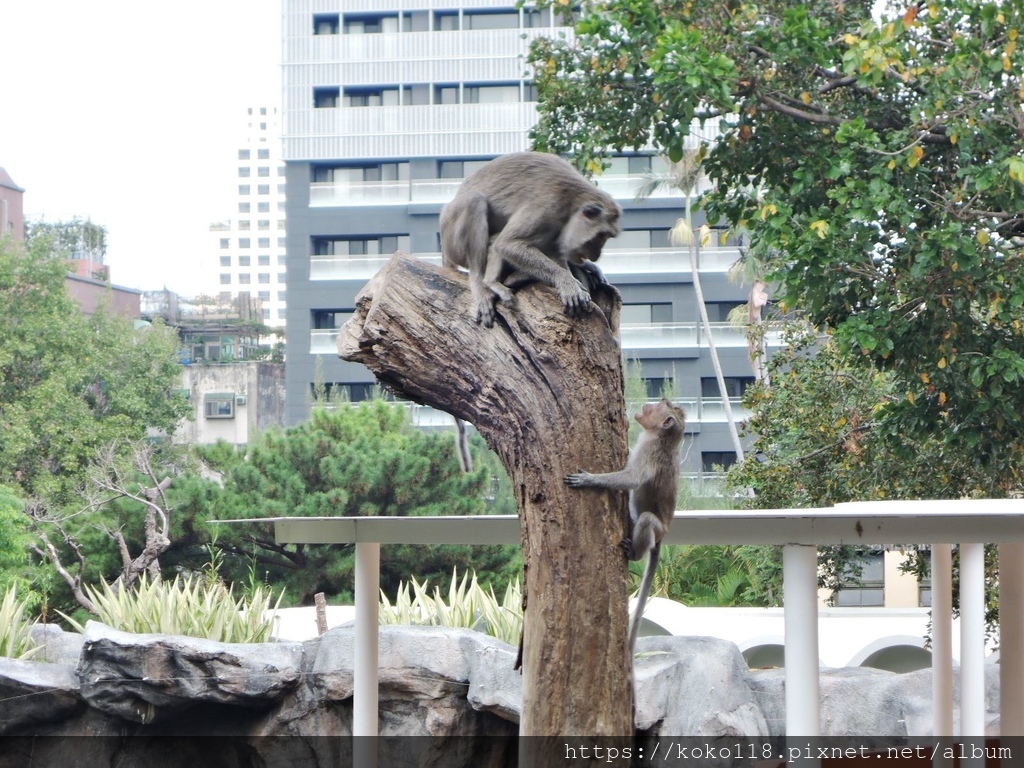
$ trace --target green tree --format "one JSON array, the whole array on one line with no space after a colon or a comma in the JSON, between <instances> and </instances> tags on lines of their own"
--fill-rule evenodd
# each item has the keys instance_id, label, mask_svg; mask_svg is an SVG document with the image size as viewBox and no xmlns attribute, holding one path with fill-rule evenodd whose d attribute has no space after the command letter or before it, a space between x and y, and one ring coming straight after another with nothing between
<instances>
[{"instance_id":1,"label":"green tree","mask_svg":"<svg viewBox=\"0 0 1024 768\"><path fill-rule=\"evenodd\" d=\"M1024 12L1021 4L967 0L884 8L880 21L871 16L875 3L737 2L722 4L687 1L615 0L583 9L574 40L539 41L532 51L542 115L533 137L538 148L572 155L582 168L598 169L603 152L644 148L650 141L673 160L682 159L692 127L701 123L717 140L702 145L704 168L717 187L702 200L710 220L748 229L753 247L770 256L767 278L781 286L784 304L804 310L813 324L830 326L840 356L889 373L890 395L868 419L901 467L926 466L917 446L938 435L943 459L969 463L987 495L1004 495L1021 484L1024 428L1024 113L1022 106L1024 54L1017 48ZM927 492L959 494L965 489L939 479Z\"/></svg>"},{"instance_id":2,"label":"green tree","mask_svg":"<svg viewBox=\"0 0 1024 768\"><path fill-rule=\"evenodd\" d=\"M26 222L26 240L30 243L37 241L44 241L53 254L63 258L84 259L101 263L105 257L107 233L106 227L93 223L89 218L83 219L77 216L67 220L50 222L42 219Z\"/></svg>"},{"instance_id":3,"label":"green tree","mask_svg":"<svg viewBox=\"0 0 1024 768\"><path fill-rule=\"evenodd\" d=\"M62 259L53 257L46 239L36 238L28 248L7 239L0 240L0 315L7 319L0 326L0 482L20 487L26 496L41 499L52 508L75 502L87 468L102 447L118 440L144 438L151 429L169 431L189 412L185 398L171 396L181 371L177 359L177 337L171 330L158 325L135 329L131 321L101 310L87 319L65 290L66 267Z\"/></svg>"},{"instance_id":4,"label":"green tree","mask_svg":"<svg viewBox=\"0 0 1024 768\"><path fill-rule=\"evenodd\" d=\"M259 524L216 526L216 539L205 538L203 520L281 516L366 516L463 515L483 514L488 510L485 496L495 485L489 464L477 461L477 470L466 475L459 470L451 434L430 434L409 426L404 407L376 399L358 404L340 403L334 409L314 408L308 421L284 431L268 431L245 450L232 451L222 444L206 455L223 473L223 487L193 478L174 490L181 528L172 536L179 559L196 558L198 548L210 543L225 554L225 574L243 580L249 567L276 586L286 586L286 602L309 603L316 592L325 592L331 599L351 599L353 554L352 546L275 544L270 526ZM402 547L386 547L382 559L382 588L393 595L401 579L431 577L433 581L449 578L453 569L503 573L500 584L507 581L515 548L491 547Z\"/></svg>"}]
</instances>

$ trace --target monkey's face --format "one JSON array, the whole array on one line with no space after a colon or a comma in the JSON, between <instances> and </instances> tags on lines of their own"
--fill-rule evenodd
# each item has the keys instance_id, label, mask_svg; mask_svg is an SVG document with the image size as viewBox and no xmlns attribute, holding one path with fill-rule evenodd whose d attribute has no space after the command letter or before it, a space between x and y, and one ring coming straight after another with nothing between
<instances>
[{"instance_id":1,"label":"monkey's face","mask_svg":"<svg viewBox=\"0 0 1024 768\"><path fill-rule=\"evenodd\" d=\"M685 410L664 399L657 403L648 403L642 406L641 411L636 414L635 419L647 430L661 430L682 429L685 424Z\"/></svg>"},{"instance_id":2,"label":"monkey's face","mask_svg":"<svg viewBox=\"0 0 1024 768\"><path fill-rule=\"evenodd\" d=\"M605 203L589 202L582 206L567 223L563 231L561 241L563 252L567 254L569 259L577 263L582 259L597 261L600 257L604 246L609 239L618 235L620 231L619 224L621 209L610 199Z\"/></svg>"}]
</instances>

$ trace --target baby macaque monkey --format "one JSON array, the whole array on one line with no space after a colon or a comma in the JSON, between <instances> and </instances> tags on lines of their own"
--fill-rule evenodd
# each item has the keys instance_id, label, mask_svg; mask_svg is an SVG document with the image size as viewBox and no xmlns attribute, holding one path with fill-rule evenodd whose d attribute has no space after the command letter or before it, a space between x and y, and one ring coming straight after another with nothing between
<instances>
[{"instance_id":1,"label":"baby macaque monkey","mask_svg":"<svg viewBox=\"0 0 1024 768\"><path fill-rule=\"evenodd\" d=\"M644 429L630 453L626 467L618 472L592 474L583 471L565 476L565 483L572 487L589 487L630 491L629 504L631 523L630 537L620 543L627 557L632 560L647 558L629 638L630 654L634 653L640 625L660 555L661 541L673 518L678 493L679 451L685 429L685 410L664 399L657 404L645 404L635 418Z\"/></svg>"}]
</instances>

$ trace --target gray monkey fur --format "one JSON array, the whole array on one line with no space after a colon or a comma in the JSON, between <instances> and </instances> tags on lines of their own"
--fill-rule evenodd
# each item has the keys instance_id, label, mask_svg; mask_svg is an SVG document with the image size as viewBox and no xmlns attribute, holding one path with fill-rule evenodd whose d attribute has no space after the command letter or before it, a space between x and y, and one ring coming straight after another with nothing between
<instances>
[{"instance_id":1,"label":"gray monkey fur","mask_svg":"<svg viewBox=\"0 0 1024 768\"><path fill-rule=\"evenodd\" d=\"M567 313L575 317L590 309L592 289L606 282L595 264L607 240L619 234L620 208L610 195L596 187L561 157L537 152L522 152L501 156L487 163L464 181L454 199L441 210L440 222L443 264L447 267L462 267L468 270L471 293L476 307L476 322L492 327L495 317L494 301L511 302L511 289L536 280L556 289Z\"/></svg>"},{"instance_id":2,"label":"gray monkey fur","mask_svg":"<svg viewBox=\"0 0 1024 768\"><path fill-rule=\"evenodd\" d=\"M623 540L620 545L630 560L647 558L629 637L630 655L634 653L640 625L660 556L661 541L673 518L678 494L679 462L679 449L685 429L685 410L664 399L656 404L646 404L635 417L644 429L630 453L626 467L618 472L593 474L582 471L567 475L563 481L571 487L589 487L630 491L629 504L631 525L629 538Z\"/></svg>"}]
</instances>

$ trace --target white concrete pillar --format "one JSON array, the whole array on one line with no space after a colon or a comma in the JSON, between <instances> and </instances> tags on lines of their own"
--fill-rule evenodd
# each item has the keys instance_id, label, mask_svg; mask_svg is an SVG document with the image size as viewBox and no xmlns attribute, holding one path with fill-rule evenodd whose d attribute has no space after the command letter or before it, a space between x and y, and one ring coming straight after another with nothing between
<instances>
[{"instance_id":1,"label":"white concrete pillar","mask_svg":"<svg viewBox=\"0 0 1024 768\"><path fill-rule=\"evenodd\" d=\"M378 645L380 561L380 544L372 543L355 543L355 627L354 650L353 708L353 755L355 768L377 768L378 706Z\"/></svg>"},{"instance_id":2,"label":"white concrete pillar","mask_svg":"<svg viewBox=\"0 0 1024 768\"><path fill-rule=\"evenodd\" d=\"M817 556L815 547L802 545L786 545L783 551L784 584L786 733L787 737L813 737L820 734L818 622L817 599Z\"/></svg>"},{"instance_id":3,"label":"white concrete pillar","mask_svg":"<svg viewBox=\"0 0 1024 768\"><path fill-rule=\"evenodd\" d=\"M952 613L952 544L933 544L931 550L932 669L933 673L933 734L938 737L953 737Z\"/></svg>"},{"instance_id":4,"label":"white concrete pillar","mask_svg":"<svg viewBox=\"0 0 1024 768\"><path fill-rule=\"evenodd\" d=\"M999 554L1000 676L1000 735L1004 738L1008 736L1024 736L1024 543L1016 542L998 545Z\"/></svg>"},{"instance_id":5,"label":"white concrete pillar","mask_svg":"<svg viewBox=\"0 0 1024 768\"><path fill-rule=\"evenodd\" d=\"M960 544L960 691L960 735L964 737L982 737L985 731L984 670L985 661L984 586L984 544Z\"/></svg>"}]
</instances>

